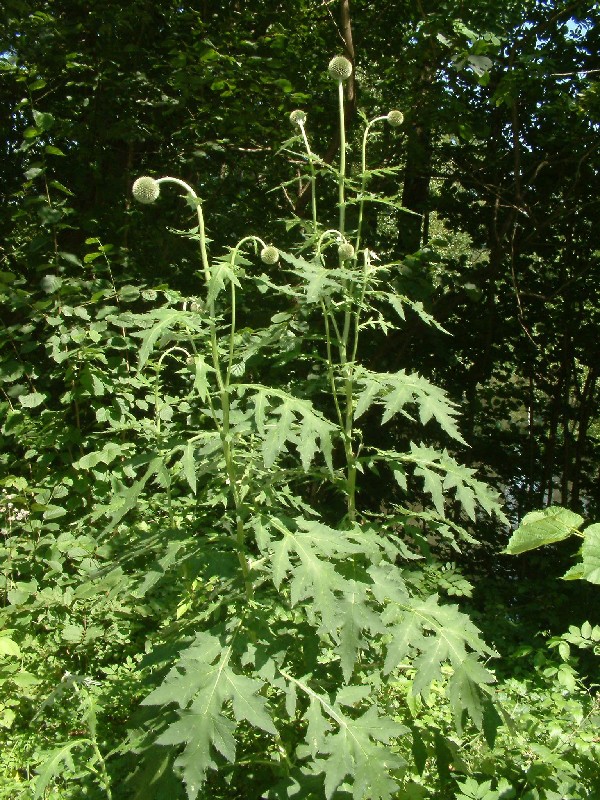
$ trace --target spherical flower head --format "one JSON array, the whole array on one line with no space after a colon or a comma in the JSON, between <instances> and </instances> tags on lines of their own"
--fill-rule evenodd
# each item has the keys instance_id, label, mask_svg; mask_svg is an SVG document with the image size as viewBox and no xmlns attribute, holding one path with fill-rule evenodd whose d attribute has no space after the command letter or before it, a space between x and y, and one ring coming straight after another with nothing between
<instances>
[{"instance_id":1,"label":"spherical flower head","mask_svg":"<svg viewBox=\"0 0 600 800\"><path fill-rule=\"evenodd\" d=\"M404 120L404 116L402 112L398 110L391 110L387 115L387 122L393 127L398 127L402 124Z\"/></svg>"},{"instance_id":2,"label":"spherical flower head","mask_svg":"<svg viewBox=\"0 0 600 800\"><path fill-rule=\"evenodd\" d=\"M143 204L150 204L156 201L160 193L160 186L154 178L146 176L144 176L137 179L133 184L132 191L134 198L139 202Z\"/></svg>"},{"instance_id":3,"label":"spherical flower head","mask_svg":"<svg viewBox=\"0 0 600 800\"><path fill-rule=\"evenodd\" d=\"M350 77L353 70L352 63L345 56L337 56L330 61L328 67L328 72L331 78L338 81L344 81Z\"/></svg>"},{"instance_id":4,"label":"spherical flower head","mask_svg":"<svg viewBox=\"0 0 600 800\"><path fill-rule=\"evenodd\" d=\"M291 124L299 126L305 124L307 116L305 112L301 110L295 110L290 113L289 118Z\"/></svg>"},{"instance_id":5,"label":"spherical flower head","mask_svg":"<svg viewBox=\"0 0 600 800\"><path fill-rule=\"evenodd\" d=\"M277 263L279 259L279 253L278 249L273 246L268 246L263 248L260 255L261 259L265 264L269 265L273 265Z\"/></svg>"},{"instance_id":6,"label":"spherical flower head","mask_svg":"<svg viewBox=\"0 0 600 800\"><path fill-rule=\"evenodd\" d=\"M353 259L355 255L355 251L353 246L348 242L344 242L338 246L338 253L341 259L345 261Z\"/></svg>"}]
</instances>

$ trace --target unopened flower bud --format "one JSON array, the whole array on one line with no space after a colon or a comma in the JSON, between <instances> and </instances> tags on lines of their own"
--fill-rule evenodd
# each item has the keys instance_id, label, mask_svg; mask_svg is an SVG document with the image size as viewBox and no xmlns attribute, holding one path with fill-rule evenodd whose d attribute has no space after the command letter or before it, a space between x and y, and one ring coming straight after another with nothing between
<instances>
[{"instance_id":1,"label":"unopened flower bud","mask_svg":"<svg viewBox=\"0 0 600 800\"><path fill-rule=\"evenodd\" d=\"M338 253L341 259L344 261L350 260L354 258L355 252L354 247L348 242L344 242L338 246Z\"/></svg>"},{"instance_id":2,"label":"unopened flower bud","mask_svg":"<svg viewBox=\"0 0 600 800\"><path fill-rule=\"evenodd\" d=\"M330 61L328 67L328 73L333 80L343 81L347 79L351 76L353 70L352 63L345 56L337 56Z\"/></svg>"},{"instance_id":3,"label":"unopened flower bud","mask_svg":"<svg viewBox=\"0 0 600 800\"><path fill-rule=\"evenodd\" d=\"M263 248L260 255L261 259L265 264L269 265L273 265L277 263L279 259L279 253L278 249L273 246L268 246Z\"/></svg>"},{"instance_id":4,"label":"unopened flower bud","mask_svg":"<svg viewBox=\"0 0 600 800\"><path fill-rule=\"evenodd\" d=\"M160 191L160 186L154 178L146 176L144 176L137 179L133 184L132 191L134 198L139 202L143 204L151 204L159 197Z\"/></svg>"},{"instance_id":5,"label":"unopened flower bud","mask_svg":"<svg viewBox=\"0 0 600 800\"><path fill-rule=\"evenodd\" d=\"M306 122L307 115L304 111L300 110L295 110L290 113L289 118L291 124L300 126Z\"/></svg>"},{"instance_id":6,"label":"unopened flower bud","mask_svg":"<svg viewBox=\"0 0 600 800\"><path fill-rule=\"evenodd\" d=\"M398 127L402 124L404 120L404 116L402 112L398 110L391 110L387 115L387 120L391 127Z\"/></svg>"}]
</instances>

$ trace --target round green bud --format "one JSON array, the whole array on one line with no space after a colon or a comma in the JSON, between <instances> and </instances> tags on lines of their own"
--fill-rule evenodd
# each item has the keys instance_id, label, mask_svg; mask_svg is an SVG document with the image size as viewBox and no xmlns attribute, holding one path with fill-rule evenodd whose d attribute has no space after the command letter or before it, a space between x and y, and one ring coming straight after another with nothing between
<instances>
[{"instance_id":1,"label":"round green bud","mask_svg":"<svg viewBox=\"0 0 600 800\"><path fill-rule=\"evenodd\" d=\"M160 187L158 183L154 178L144 176L137 179L133 184L132 191L134 198L139 202L143 204L151 204L159 197L160 191Z\"/></svg>"},{"instance_id":2,"label":"round green bud","mask_svg":"<svg viewBox=\"0 0 600 800\"><path fill-rule=\"evenodd\" d=\"M353 259L355 255L355 251L353 246L348 242L344 242L338 246L338 253L341 259L345 261Z\"/></svg>"},{"instance_id":3,"label":"round green bud","mask_svg":"<svg viewBox=\"0 0 600 800\"><path fill-rule=\"evenodd\" d=\"M337 56L330 61L328 67L328 72L331 78L338 81L343 81L347 79L351 76L353 70L352 63L345 56Z\"/></svg>"},{"instance_id":4,"label":"round green bud","mask_svg":"<svg viewBox=\"0 0 600 800\"><path fill-rule=\"evenodd\" d=\"M391 110L387 115L387 122L393 127L398 127L402 124L404 120L404 116L402 112L398 110Z\"/></svg>"},{"instance_id":5,"label":"round green bud","mask_svg":"<svg viewBox=\"0 0 600 800\"><path fill-rule=\"evenodd\" d=\"M289 118L292 125L297 125L299 126L305 123L307 116L305 112L301 110L295 110L290 113Z\"/></svg>"},{"instance_id":6,"label":"round green bud","mask_svg":"<svg viewBox=\"0 0 600 800\"><path fill-rule=\"evenodd\" d=\"M277 263L279 259L279 253L278 249L273 246L268 246L263 248L260 255L261 259L265 264L269 265L273 265Z\"/></svg>"}]
</instances>

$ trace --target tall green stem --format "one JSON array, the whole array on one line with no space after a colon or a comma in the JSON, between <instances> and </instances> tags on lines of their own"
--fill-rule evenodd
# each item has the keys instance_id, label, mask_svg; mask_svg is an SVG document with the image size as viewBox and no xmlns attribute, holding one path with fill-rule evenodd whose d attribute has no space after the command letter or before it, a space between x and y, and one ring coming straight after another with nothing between
<instances>
[{"instance_id":1,"label":"tall green stem","mask_svg":"<svg viewBox=\"0 0 600 800\"><path fill-rule=\"evenodd\" d=\"M314 156L311 150L303 122L299 120L298 125L299 125L308 156L311 175L311 202L312 212L313 232L316 238L318 228L317 217L316 186L316 175L314 167Z\"/></svg>"},{"instance_id":2,"label":"tall green stem","mask_svg":"<svg viewBox=\"0 0 600 800\"><path fill-rule=\"evenodd\" d=\"M359 339L361 310L363 305L366 292L369 261L368 250L364 250L364 256L361 291L359 299L354 309L353 329L354 333L350 364L352 371L350 378L346 382L346 440L349 444L349 451L347 450L348 473L347 478L348 504L348 517L351 523L355 520L356 511L355 502L357 470L356 463L358 450L356 456L352 450L353 412L353 380Z\"/></svg>"},{"instance_id":3,"label":"tall green stem","mask_svg":"<svg viewBox=\"0 0 600 800\"><path fill-rule=\"evenodd\" d=\"M370 121L366 126L363 136L361 155L361 188L359 208L359 213L357 229L357 235L355 249L357 253L359 252L363 219L364 205L364 194L366 186L366 151L368 135L371 127L377 122L386 119L386 116L379 116Z\"/></svg>"},{"instance_id":4,"label":"tall green stem","mask_svg":"<svg viewBox=\"0 0 600 800\"><path fill-rule=\"evenodd\" d=\"M346 147L345 128L344 105L344 90L342 81L338 81L338 99L339 113L340 135L340 159L338 183L339 221L339 231L342 238L344 238L345 232L345 184L346 162Z\"/></svg>"},{"instance_id":5,"label":"tall green stem","mask_svg":"<svg viewBox=\"0 0 600 800\"><path fill-rule=\"evenodd\" d=\"M328 366L328 374L339 424L342 430L345 424L341 409L339 402L333 367L333 363L331 343L331 334L329 322L330 312L326 305L325 301L321 299L321 306L324 320L326 337L327 358ZM332 319L335 325L335 317L331 314Z\"/></svg>"},{"instance_id":6,"label":"tall green stem","mask_svg":"<svg viewBox=\"0 0 600 800\"><path fill-rule=\"evenodd\" d=\"M363 262L362 281L360 297L356 307L354 319L354 337L351 360L355 364L357 354L359 338L359 334L360 318L366 292L367 284L367 279L370 262L368 250L365 250L363 254Z\"/></svg>"},{"instance_id":7,"label":"tall green stem","mask_svg":"<svg viewBox=\"0 0 600 800\"><path fill-rule=\"evenodd\" d=\"M223 378L217 336L216 316L214 298L208 301L208 322L210 334L211 354L219 392L222 417L220 426L216 417L215 422L220 435L227 476L235 510L236 532L236 548L244 582L247 599L252 599L253 588L248 561L245 552L245 534L243 520L243 504L239 490L230 425L230 411L229 382L232 357L232 343L235 332L235 294L233 294L232 319L228 365L225 381ZM195 205L197 213L201 260L207 289L210 295L211 274L206 245L205 223L200 200L192 188L185 182L177 178L166 177L156 180L158 184L169 182L182 187Z\"/></svg>"},{"instance_id":8,"label":"tall green stem","mask_svg":"<svg viewBox=\"0 0 600 800\"><path fill-rule=\"evenodd\" d=\"M155 400L155 427L157 442L157 446L160 450L161 428L161 421L159 403L159 392L160 374L164 359L175 352L180 352L184 354L186 358L189 357L188 351L181 347L177 346L173 346L162 353L157 364L157 371L155 383L154 402ZM167 496L167 510L170 528L174 530L175 524L172 502L172 492L170 478L166 488Z\"/></svg>"},{"instance_id":9,"label":"tall green stem","mask_svg":"<svg viewBox=\"0 0 600 800\"><path fill-rule=\"evenodd\" d=\"M230 413L229 390L235 346L234 348L236 325L236 305L235 284L232 278L231 283L231 319L228 361L225 382L220 386L221 392L221 404L223 413L222 430L222 440L227 472L236 513L236 543L237 553L244 580L247 600L251 600L254 592L249 566L245 553L244 504L239 489L233 444L231 439L229 417ZM243 238L232 251L231 262L232 271L234 269L237 255L243 244L248 241L258 242L265 248L265 244L259 237L252 236ZM213 362L218 360L218 348L213 347Z\"/></svg>"},{"instance_id":10,"label":"tall green stem","mask_svg":"<svg viewBox=\"0 0 600 800\"><path fill-rule=\"evenodd\" d=\"M228 392L229 388L234 354L234 344L236 328L236 307L235 284L233 280L231 282L231 310L230 314L231 320L230 327L229 350L229 355L225 381L225 386ZM239 241L231 253L230 265L233 273L235 267L237 256L243 244L247 242L252 242L261 244L263 248L266 247L265 241L256 236L248 236Z\"/></svg>"},{"instance_id":11,"label":"tall green stem","mask_svg":"<svg viewBox=\"0 0 600 800\"><path fill-rule=\"evenodd\" d=\"M348 349L351 323L352 319L353 290L351 279L344 282L346 287L347 295L342 338L340 349L340 359L345 378L345 417L343 423L344 446L347 468L346 485L348 522L353 523L356 517L355 495L356 489L356 462L352 447L353 425L353 379L354 365L348 358ZM338 80L338 96L340 139L340 160L338 181L339 233L342 241L345 237L345 214L346 210L345 193L346 167L346 147L343 82Z\"/></svg>"},{"instance_id":12,"label":"tall green stem","mask_svg":"<svg viewBox=\"0 0 600 800\"><path fill-rule=\"evenodd\" d=\"M210 270L206 246L206 239L204 219L201 206L201 202L197 195L190 185L179 179L168 176L156 180L156 184L169 183L173 183L181 187L191 199L195 205L197 213L199 238L202 263L204 273L207 284L210 282Z\"/></svg>"}]
</instances>

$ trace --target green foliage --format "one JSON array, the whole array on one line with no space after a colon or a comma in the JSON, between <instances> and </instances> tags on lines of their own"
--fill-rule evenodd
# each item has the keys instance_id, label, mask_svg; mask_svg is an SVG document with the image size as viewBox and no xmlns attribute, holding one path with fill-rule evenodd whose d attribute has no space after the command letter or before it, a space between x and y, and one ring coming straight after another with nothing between
<instances>
[{"instance_id":1,"label":"green foliage","mask_svg":"<svg viewBox=\"0 0 600 800\"><path fill-rule=\"evenodd\" d=\"M505 552L515 555L546 545L555 543L574 536L583 538L579 553L581 560L570 568L563 577L567 580L581 579L600 585L600 524L589 525L582 534L579 530L584 521L583 517L557 505L541 511L529 512L512 535Z\"/></svg>"},{"instance_id":2,"label":"green foliage","mask_svg":"<svg viewBox=\"0 0 600 800\"><path fill-rule=\"evenodd\" d=\"M560 796L592 800L599 787L596 765L598 746L596 731L599 709L598 698L581 684L573 667L555 659L547 648L523 647L503 659L509 677L500 678L494 705L486 705L482 729L460 738L452 727L448 708L441 701L442 687L436 686L428 702L412 701L402 710L405 697L410 698L410 680L407 675L394 684L394 702L400 711L400 719L411 728L413 762L402 798L441 798L451 800L458 796L473 798L542 798L546 800Z\"/></svg>"},{"instance_id":3,"label":"green foliage","mask_svg":"<svg viewBox=\"0 0 600 800\"><path fill-rule=\"evenodd\" d=\"M496 684L489 666L498 616L472 622L464 607L476 604L482 573L505 568L487 547L478 557L475 541L497 542L505 517L473 466L489 463L518 512L550 500L556 485L593 504L593 422L596 285L586 271L597 243L588 222L595 195L582 187L596 167L589 117L594 93L583 79L551 82L540 64L565 72L593 41L592 11L576 38L561 9L477 6L466 26L450 3L431 8L354 5L364 41L355 66L364 105L379 111L362 138L352 129L352 102L341 126L341 161L318 156L332 125L324 53L338 45L325 8L300 2L283 17L275 4L189 9L133 5L112 9L111 26L88 3L37 7L7 3L1 61L7 171L0 293L7 310L0 335L2 527L0 593L0 797L251 797L420 798L594 798L597 708L578 677L573 649L597 653L597 626L583 623L550 640L564 664L540 654L523 671L515 658ZM145 172L188 175L204 199L188 194L189 229L164 239L164 228L180 227L174 198L161 191L160 212L123 202L125 187ZM305 103L314 100L277 159L270 159L289 108ZM500 612L524 640L534 637L513 595ZM209 258L202 208L214 243L234 241L248 230L270 232L266 241L250 236ZM597 566L592 525L583 561L588 582ZM522 541L558 541L570 521ZM454 222L435 239L433 206ZM451 179L427 190L433 168ZM502 583L516 597L516 566ZM467 402L461 426L453 396ZM267 203L260 189L281 180ZM389 51L390 21L399 48Z\"/></svg>"},{"instance_id":4,"label":"green foliage","mask_svg":"<svg viewBox=\"0 0 600 800\"><path fill-rule=\"evenodd\" d=\"M159 178L152 185L173 183L185 191L199 223L187 236L198 240L207 298L198 301L167 290L163 307L145 311L142 301L157 297L157 291L115 286L108 266L108 284L48 279L42 291L56 296L55 333L47 337L49 376L71 387L61 396L76 415L70 427L77 450L62 464L62 492L55 477L24 511L23 520L42 533L29 566L30 581L5 579L9 615L49 613L52 592L63 609L62 641L83 659L111 629L113 641L122 635L114 613L121 602L131 618L141 613L135 599L161 597L161 616L174 619L153 647L160 670L144 667L146 716L130 740L143 765L130 776L137 793L149 798L163 791L154 766L156 748L165 748L190 800L204 791L209 772L252 759L253 741L266 740L270 757L265 761L283 793L293 792L297 781L316 781L326 798L349 785L355 798L388 798L400 787L405 761L394 748L407 730L378 705L378 694L408 662L415 666L412 695L426 697L449 668L447 696L460 729L464 712L481 728L483 701L495 679L481 661L493 654L465 614L422 591L401 564L414 557L395 531L365 524L357 503L358 475L386 462L399 476L413 469L435 501L431 519L445 520L443 492L452 488L472 521L477 500L489 514L498 509L490 493L447 452L412 444L410 454L370 448L355 424L374 402L383 406L382 424L416 406L421 424L434 419L445 434L460 442L454 406L442 391L419 375L377 373L358 364L360 332L369 327L389 330L385 310L391 307L402 320L406 304L428 325L432 319L419 307L380 289L394 265L373 266L369 249L359 249L361 216L355 230L345 229L345 145L342 120L342 157L338 174L340 229L321 230L316 216L297 253L277 252L287 266L288 286L258 272L244 250L268 251L262 239L247 237L213 263L208 256L202 200L179 178ZM88 773L111 798L111 781L98 745L96 712L84 678L75 677L71 686L91 701L81 718L88 735L43 752L33 794L40 797L59 773L73 773L82 756ZM263 328L237 327L240 292L296 303L294 311L277 312ZM19 431L32 424L35 410L50 399L30 382L27 394L17 385ZM308 345L321 369L289 381L284 376ZM352 258L329 263L329 248L350 235L357 242ZM78 480L89 494L82 507L57 503ZM244 381L269 360L280 365L271 384ZM165 578L176 571L184 581L164 597ZM312 489L329 496L345 513L328 510ZM131 539L135 512L146 541ZM127 353L126 363L111 358L111 345ZM17 533L10 547L22 550L27 539ZM51 565L53 579L41 574L38 565ZM71 421L62 411L51 427ZM159 198L159 191L142 197L145 205ZM86 523L98 528L95 536L83 533ZM104 442L96 430L99 422L109 436ZM27 482L15 479L22 492L31 491ZM90 323L88 330L78 327L77 318Z\"/></svg>"}]
</instances>

